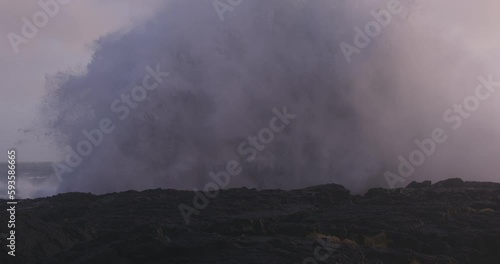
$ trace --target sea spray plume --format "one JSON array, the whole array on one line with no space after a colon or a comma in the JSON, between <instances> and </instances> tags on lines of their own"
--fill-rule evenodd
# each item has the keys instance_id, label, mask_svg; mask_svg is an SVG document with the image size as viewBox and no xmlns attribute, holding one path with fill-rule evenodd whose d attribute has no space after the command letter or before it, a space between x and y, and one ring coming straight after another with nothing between
<instances>
[{"instance_id":1,"label":"sea spray plume","mask_svg":"<svg viewBox=\"0 0 500 264\"><path fill-rule=\"evenodd\" d=\"M118 118L109 108L111 102L141 82L144 66L159 64L171 74L167 81L130 114L126 121L118 124L116 129L73 173L66 175L59 191L89 191L98 193L123 190L164 187L185 189L200 188L209 180L209 171L219 171L229 159L243 159L237 150L238 144L260 129L273 108L286 105L298 118L251 163L242 162L243 173L231 182L232 186L243 185L262 188L292 188L335 181L355 191L386 183L381 173L401 151L409 150L414 138L425 135L441 117L443 103L447 104L468 88L459 80L447 81L447 76L467 72L472 68L460 48L433 50L439 44L449 44L443 35L424 32L440 24L441 20L436 19L435 24L417 24L420 13L412 13L410 18L396 17L377 39L348 65L338 46L343 41L351 41L355 34L353 28L373 19L369 12L386 6L386 1L315 1L253 0L244 2L221 22L210 1L170 1L156 17L126 33L111 34L96 42L96 52L84 75L60 73L50 88L44 108L46 124L52 134L56 136L60 147L73 146L82 139L82 130L96 127L96 122L104 117ZM418 49L420 61L406 57L412 49ZM428 164L438 171L447 170L435 162ZM437 161L449 164L443 156L436 155ZM453 67L449 74L435 69ZM447 153L453 153L453 148L448 146ZM409 2L401 2L409 9ZM445 50L447 57L439 57ZM421 41L412 35L425 38Z\"/></svg>"},{"instance_id":2,"label":"sea spray plume","mask_svg":"<svg viewBox=\"0 0 500 264\"><path fill-rule=\"evenodd\" d=\"M204 11L205 5L177 2L168 6L159 17L125 35L115 35L102 39L86 75L64 82L56 91L58 100L67 102L58 114L56 130L69 136L68 144L73 145L81 139L81 130L95 127L93 123L101 117L110 115L109 104L115 98L132 87L140 76L138 69L156 59L171 72L171 79L140 107L131 111L131 117L118 128L74 173L66 176L62 188L89 190L99 192L132 188L137 189L157 187L189 188L204 184L210 170L214 170L228 158L237 157L236 145L258 128L258 122L274 107L285 105L300 111L308 111L305 121L308 130L290 128L287 135L277 140L274 147L270 146L265 152L274 159L262 159L249 169L254 174L263 170L282 171L282 179L250 178L239 182L264 187L292 187L303 185L302 174L310 173L320 175L330 169L317 152L315 130L326 132L329 126L332 133L346 133L332 128L346 126L340 122L352 123L348 106L342 103L342 92L333 79L320 77L333 74L332 52L324 51L319 46L323 37L315 25L314 7L304 14L298 2L285 9L277 2L266 4L251 4L229 25L216 20L213 13ZM318 116L328 113L330 120L340 119L337 124L321 122ZM316 34L309 36L295 34L294 27L305 27L301 34ZM177 24L185 19L182 10L190 14L190 22ZM253 14L265 16L267 20L256 21ZM83 99L72 97L88 89ZM259 44L252 41L256 36L264 42ZM349 149L349 144L338 142L339 146L345 144L344 149ZM326 68L315 63L323 60ZM298 168L291 166L296 159ZM303 154L306 158L293 158ZM278 37L273 31L282 32ZM149 44L156 48L144 48ZM296 177L288 182L287 177ZM299 18L294 23L292 17ZM326 177L323 182L332 180Z\"/></svg>"}]
</instances>

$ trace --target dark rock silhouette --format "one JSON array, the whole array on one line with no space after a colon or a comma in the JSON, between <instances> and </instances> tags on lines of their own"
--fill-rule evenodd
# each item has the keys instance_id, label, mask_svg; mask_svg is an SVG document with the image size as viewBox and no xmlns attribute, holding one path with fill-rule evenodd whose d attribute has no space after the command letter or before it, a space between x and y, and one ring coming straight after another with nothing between
<instances>
[{"instance_id":1,"label":"dark rock silhouette","mask_svg":"<svg viewBox=\"0 0 500 264\"><path fill-rule=\"evenodd\" d=\"M392 189L372 189L363 196L350 194L343 186L332 184L289 191L277 190L233 189L221 191L199 215L192 215L190 224L186 225L178 208L180 203L191 205L194 192L156 189L139 192L135 191L97 195L79 193L66 193L51 197L20 201L17 207L16 230L16 257L12 258L5 252L0 253L0 263L230 263L465 263L500 263L500 183L464 182L459 179L450 179L432 185L428 182L410 184L408 188ZM6 225L1 224L0 231L2 237L6 235ZM7 223L7 214L0 214L0 222ZM6 251L6 239L1 239L1 250ZM6 212L5 201L1 201L0 211ZM326 261L315 260L315 253Z\"/></svg>"},{"instance_id":2,"label":"dark rock silhouette","mask_svg":"<svg viewBox=\"0 0 500 264\"><path fill-rule=\"evenodd\" d=\"M431 181L418 182L414 181L410 183L406 188L414 188L416 189L429 187L433 184L432 183Z\"/></svg>"}]
</instances>

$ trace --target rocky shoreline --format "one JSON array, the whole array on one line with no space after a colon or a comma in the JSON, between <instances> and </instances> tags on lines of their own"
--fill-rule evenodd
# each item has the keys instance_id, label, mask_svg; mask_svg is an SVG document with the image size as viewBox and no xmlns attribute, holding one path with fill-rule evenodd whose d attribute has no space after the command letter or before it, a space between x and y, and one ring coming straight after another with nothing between
<instances>
[{"instance_id":1,"label":"rocky shoreline","mask_svg":"<svg viewBox=\"0 0 500 264\"><path fill-rule=\"evenodd\" d=\"M188 226L179 211L179 204L191 201L194 192L156 189L139 192L131 191L101 195L78 193L68 193L46 198L21 200L17 206L16 217L16 257L8 256L6 245L8 214L0 213L0 226L1 246L0 263L252 263L405 263L409 264L446 263L500 263L500 183L465 182L460 179L450 179L433 184L412 182L406 188L392 189L371 189L364 195L352 195L342 185L330 184L289 191L278 190L232 189L222 191L200 214L192 217ZM6 203L4 199L0 203L0 212L6 212Z\"/></svg>"}]
</instances>

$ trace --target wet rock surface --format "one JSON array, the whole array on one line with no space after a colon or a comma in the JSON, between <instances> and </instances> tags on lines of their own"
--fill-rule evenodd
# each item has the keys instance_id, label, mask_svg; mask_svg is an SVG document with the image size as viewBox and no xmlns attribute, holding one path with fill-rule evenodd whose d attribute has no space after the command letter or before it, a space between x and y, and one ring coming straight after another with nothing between
<instances>
[{"instance_id":1,"label":"wet rock surface","mask_svg":"<svg viewBox=\"0 0 500 264\"><path fill-rule=\"evenodd\" d=\"M158 189L139 192L133 191L100 195L68 193L46 198L20 201L16 208L16 258L9 256L6 249L7 213L0 214L1 253L0 263L233 263L447 263L500 263L500 183L463 182L457 178L435 183L411 183L407 188L393 189L372 189L363 196L351 194L341 186L332 184L289 191L276 190L234 189L221 191L217 197L209 199L209 205L191 218L188 226L178 208L181 203L192 206L194 192ZM0 212L6 212L6 201L0 201Z\"/></svg>"}]
</instances>

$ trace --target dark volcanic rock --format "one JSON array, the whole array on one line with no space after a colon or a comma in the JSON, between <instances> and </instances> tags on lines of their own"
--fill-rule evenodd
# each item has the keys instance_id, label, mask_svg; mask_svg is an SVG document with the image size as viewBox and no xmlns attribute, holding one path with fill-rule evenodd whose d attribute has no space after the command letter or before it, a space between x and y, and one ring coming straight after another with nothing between
<instances>
[{"instance_id":1,"label":"dark volcanic rock","mask_svg":"<svg viewBox=\"0 0 500 264\"><path fill-rule=\"evenodd\" d=\"M465 182L459 179L451 179L431 185L427 183L412 183L408 187L393 190L371 189L363 196L352 196L343 186L332 184L289 191L276 190L234 189L221 191L218 196L210 199L206 207L190 217L190 225L186 224L178 207L182 203L192 207L194 192L165 190L132 191L95 196L90 194L68 193L51 197L18 202L16 217L16 258L6 255L6 224L0 225L1 245L0 263L223 263L422 263L500 263L500 184L491 183ZM7 214L0 214L0 223L7 223ZM0 211L6 212L5 201L0 201Z\"/></svg>"},{"instance_id":2,"label":"dark volcanic rock","mask_svg":"<svg viewBox=\"0 0 500 264\"><path fill-rule=\"evenodd\" d=\"M450 187L463 187L465 183L462 179L458 178L453 178L445 180L436 183L435 182L434 187L441 187L445 188Z\"/></svg>"},{"instance_id":3,"label":"dark volcanic rock","mask_svg":"<svg viewBox=\"0 0 500 264\"><path fill-rule=\"evenodd\" d=\"M432 184L431 181L425 181L420 183L415 181L411 182L406 188L409 188L418 189L431 187Z\"/></svg>"}]
</instances>

